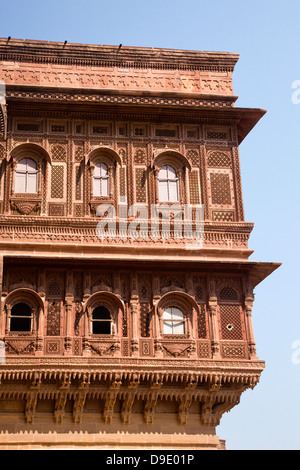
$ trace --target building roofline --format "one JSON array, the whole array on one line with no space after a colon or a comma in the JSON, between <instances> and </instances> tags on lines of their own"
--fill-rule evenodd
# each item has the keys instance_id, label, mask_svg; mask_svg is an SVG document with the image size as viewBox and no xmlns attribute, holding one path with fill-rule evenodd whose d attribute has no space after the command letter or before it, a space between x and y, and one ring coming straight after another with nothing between
<instances>
[{"instance_id":1,"label":"building roofline","mask_svg":"<svg viewBox=\"0 0 300 470\"><path fill-rule=\"evenodd\" d=\"M238 53L204 51L141 47L125 46L121 45L117 46L100 45L80 44L64 42L45 41L25 39L5 38L0 38L0 59L39 62L43 62L77 64L83 63L86 65L104 65L103 62L110 66L113 64L121 66L125 66L141 68L145 67L156 68L185 69L225 71L233 71L239 57Z\"/></svg>"}]
</instances>

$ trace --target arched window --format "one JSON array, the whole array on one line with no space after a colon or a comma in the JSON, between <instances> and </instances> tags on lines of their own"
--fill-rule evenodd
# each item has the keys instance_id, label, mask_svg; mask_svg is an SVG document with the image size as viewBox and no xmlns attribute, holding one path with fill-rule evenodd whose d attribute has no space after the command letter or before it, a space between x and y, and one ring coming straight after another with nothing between
<instances>
[{"instance_id":1,"label":"arched window","mask_svg":"<svg viewBox=\"0 0 300 470\"><path fill-rule=\"evenodd\" d=\"M96 197L105 197L109 196L109 180L108 167L103 163L99 163L97 164L96 164L94 169L93 184L93 195Z\"/></svg>"},{"instance_id":2,"label":"arched window","mask_svg":"<svg viewBox=\"0 0 300 470\"><path fill-rule=\"evenodd\" d=\"M15 174L15 193L20 194L38 194L38 173L37 164L32 160L28 158L24 158L19 161L16 167Z\"/></svg>"},{"instance_id":3,"label":"arched window","mask_svg":"<svg viewBox=\"0 0 300 470\"><path fill-rule=\"evenodd\" d=\"M112 329L113 321L110 314L109 310L105 307L99 306L94 309L92 313L92 334L105 334L107 335L112 334Z\"/></svg>"},{"instance_id":4,"label":"arched window","mask_svg":"<svg viewBox=\"0 0 300 470\"><path fill-rule=\"evenodd\" d=\"M166 335L181 335L186 333L186 320L185 316L181 310L175 307L168 307L163 314L163 333Z\"/></svg>"},{"instance_id":5,"label":"arched window","mask_svg":"<svg viewBox=\"0 0 300 470\"><path fill-rule=\"evenodd\" d=\"M32 318L33 320L32 310L27 304L23 303L18 303L12 307L10 317L10 332L30 332L32 329Z\"/></svg>"},{"instance_id":6,"label":"arched window","mask_svg":"<svg viewBox=\"0 0 300 470\"><path fill-rule=\"evenodd\" d=\"M177 175L175 169L169 165L165 165L160 169L158 177L158 181L159 201L162 202L179 202L179 183Z\"/></svg>"}]
</instances>

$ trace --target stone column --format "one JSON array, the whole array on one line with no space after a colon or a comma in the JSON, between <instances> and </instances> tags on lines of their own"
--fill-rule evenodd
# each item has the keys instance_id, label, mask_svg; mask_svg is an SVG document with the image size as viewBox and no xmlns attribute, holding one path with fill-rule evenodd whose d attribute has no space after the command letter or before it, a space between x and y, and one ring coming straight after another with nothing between
<instances>
[{"instance_id":1,"label":"stone column","mask_svg":"<svg viewBox=\"0 0 300 470\"><path fill-rule=\"evenodd\" d=\"M90 356L91 354L90 345L89 341L91 329L91 318L92 312L88 308L83 315L83 336L82 340L83 356ZM91 294L91 275L89 271L84 271L84 281L83 279L84 288L83 303L86 303L89 298Z\"/></svg>"},{"instance_id":2,"label":"stone column","mask_svg":"<svg viewBox=\"0 0 300 470\"><path fill-rule=\"evenodd\" d=\"M3 282L3 272L4 262L2 254L0 257L0 338L4 335L5 329L5 327L3 321L3 316L5 312L2 311L3 303L2 305L2 300Z\"/></svg>"},{"instance_id":3,"label":"stone column","mask_svg":"<svg viewBox=\"0 0 300 470\"><path fill-rule=\"evenodd\" d=\"M136 356L135 357L139 355L139 349L138 332L138 328L139 314L138 316L139 306L138 301L132 299L130 303L131 321L131 348L132 356Z\"/></svg>"},{"instance_id":4,"label":"stone column","mask_svg":"<svg viewBox=\"0 0 300 470\"><path fill-rule=\"evenodd\" d=\"M89 341L90 335L90 330L91 326L90 325L92 312L88 309L84 314L83 319L83 336L82 341L83 339L83 346L82 344L83 350L83 356L87 356L87 357L91 355L90 345Z\"/></svg>"},{"instance_id":5,"label":"stone column","mask_svg":"<svg viewBox=\"0 0 300 470\"><path fill-rule=\"evenodd\" d=\"M42 307L37 307L36 311L37 327L37 341L36 352L36 356L43 356L44 348L44 311Z\"/></svg>"},{"instance_id":6,"label":"stone column","mask_svg":"<svg viewBox=\"0 0 300 470\"><path fill-rule=\"evenodd\" d=\"M155 168L153 172L154 174L154 185L155 195L154 199L156 205L157 204L159 203L159 182L158 184L159 169Z\"/></svg>"},{"instance_id":7,"label":"stone column","mask_svg":"<svg viewBox=\"0 0 300 470\"><path fill-rule=\"evenodd\" d=\"M258 359L256 351L256 345L254 337L252 318L253 299L245 299L245 306L246 324L246 328L248 340L250 359Z\"/></svg>"},{"instance_id":8,"label":"stone column","mask_svg":"<svg viewBox=\"0 0 300 470\"><path fill-rule=\"evenodd\" d=\"M7 306L6 311L6 317L5 330L5 334L6 336L9 332L10 328L10 322L11 310L11 306L9 306L11 305Z\"/></svg>"},{"instance_id":9,"label":"stone column","mask_svg":"<svg viewBox=\"0 0 300 470\"><path fill-rule=\"evenodd\" d=\"M185 185L184 177L184 173L183 169L178 169L180 170L177 170L178 181L179 191L179 202L183 204L186 202Z\"/></svg>"},{"instance_id":10,"label":"stone column","mask_svg":"<svg viewBox=\"0 0 300 470\"><path fill-rule=\"evenodd\" d=\"M249 280L246 284L245 295L245 316L246 332L248 343L250 359L258 359L256 351L256 345L254 335L252 317L252 311L254 300L254 296L252 286Z\"/></svg>"},{"instance_id":11,"label":"stone column","mask_svg":"<svg viewBox=\"0 0 300 470\"><path fill-rule=\"evenodd\" d=\"M209 297L208 306L209 320L210 340L211 338L212 355L213 359L221 359L220 350L220 343L218 323L217 314L217 298L215 290L215 282L213 279L209 279Z\"/></svg>"},{"instance_id":12,"label":"stone column","mask_svg":"<svg viewBox=\"0 0 300 470\"><path fill-rule=\"evenodd\" d=\"M42 193L42 180L43 176L42 167L42 162L39 160L37 164L38 178L38 195L41 195Z\"/></svg>"},{"instance_id":13,"label":"stone column","mask_svg":"<svg viewBox=\"0 0 300 470\"><path fill-rule=\"evenodd\" d=\"M36 356L43 356L44 346L44 329L45 315L44 308L39 307L37 313L37 319L38 323L37 332L37 347ZM37 291L40 298L41 298L44 305L45 300L46 296L45 279L45 269L40 269L38 275L38 286Z\"/></svg>"},{"instance_id":14,"label":"stone column","mask_svg":"<svg viewBox=\"0 0 300 470\"><path fill-rule=\"evenodd\" d=\"M138 327L139 317L139 306L138 287L138 283L136 274L134 273L131 279L131 290L130 309L131 315L130 328L131 344L131 348L132 356L139 356L139 343L138 339L139 335L138 333L139 329Z\"/></svg>"},{"instance_id":15,"label":"stone column","mask_svg":"<svg viewBox=\"0 0 300 470\"><path fill-rule=\"evenodd\" d=\"M154 352L155 356L159 357L163 356L161 341L161 324L160 326L161 321L158 312L157 305L161 297L160 288L160 280L158 275L154 275L152 280L153 302L153 328L154 348Z\"/></svg>"},{"instance_id":16,"label":"stone column","mask_svg":"<svg viewBox=\"0 0 300 470\"><path fill-rule=\"evenodd\" d=\"M72 355L72 318L73 320L72 309L73 304L72 300L74 300L70 298L66 299L65 307L65 311L66 319L65 326L66 330L65 335L65 355Z\"/></svg>"},{"instance_id":17,"label":"stone column","mask_svg":"<svg viewBox=\"0 0 300 470\"><path fill-rule=\"evenodd\" d=\"M109 183L109 195L110 199L113 199L114 195L114 165L113 167L112 165L108 167Z\"/></svg>"},{"instance_id":18,"label":"stone column","mask_svg":"<svg viewBox=\"0 0 300 470\"><path fill-rule=\"evenodd\" d=\"M68 270L66 278L66 284L65 307L65 333L64 331L65 339L65 355L72 355L72 336L74 336L74 321L73 316L74 294L74 289L73 272Z\"/></svg>"}]
</instances>

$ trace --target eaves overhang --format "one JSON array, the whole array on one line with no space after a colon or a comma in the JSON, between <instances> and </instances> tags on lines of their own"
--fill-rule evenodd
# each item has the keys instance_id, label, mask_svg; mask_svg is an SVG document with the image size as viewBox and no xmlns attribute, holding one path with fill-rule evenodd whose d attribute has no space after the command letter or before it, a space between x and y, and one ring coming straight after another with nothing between
<instances>
[{"instance_id":1,"label":"eaves overhang","mask_svg":"<svg viewBox=\"0 0 300 470\"><path fill-rule=\"evenodd\" d=\"M237 96L230 96L190 94L144 92L107 90L93 90L53 88L33 87L7 85L7 94L8 112L18 110L24 113L42 112L47 115L47 108L51 114L55 110L62 118L65 114L69 116L73 113L84 113L92 115L103 113L117 114L120 119L126 119L144 115L147 120L173 120L177 122L187 120L191 122L197 122L234 123L237 128L238 145L240 144L257 124L266 113L266 110L255 108L241 108L233 106Z\"/></svg>"},{"instance_id":2,"label":"eaves overhang","mask_svg":"<svg viewBox=\"0 0 300 470\"><path fill-rule=\"evenodd\" d=\"M111 267L140 269L145 270L150 269L175 270L184 269L187 264L189 265L189 270L196 270L199 272L207 273L212 272L241 274L247 276L253 288L258 285L279 268L283 264L276 262L268 262L245 260L223 259L207 259L200 257L189 258L189 256L177 258L172 259L166 256L164 260L153 257L148 259L137 256L133 256L129 259L123 259L120 257L103 257L100 259L91 255L84 257L78 258L70 256L67 257L69 265L80 266L85 266L88 264L91 269L98 266L100 261L102 267ZM17 259L14 253L9 254L7 252L4 257L4 263L9 264L24 263L38 264L42 261L44 266L49 265L65 265L66 259L64 256L52 258L50 254L34 254L29 257L25 254L18 254Z\"/></svg>"}]
</instances>

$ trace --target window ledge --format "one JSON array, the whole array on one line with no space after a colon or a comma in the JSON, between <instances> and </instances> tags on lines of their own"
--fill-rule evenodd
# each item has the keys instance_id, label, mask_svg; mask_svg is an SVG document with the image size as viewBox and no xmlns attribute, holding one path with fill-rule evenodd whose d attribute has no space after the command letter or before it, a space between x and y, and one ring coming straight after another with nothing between
<instances>
[{"instance_id":1,"label":"window ledge","mask_svg":"<svg viewBox=\"0 0 300 470\"><path fill-rule=\"evenodd\" d=\"M167 335L163 335L162 338L164 340L172 340L176 339L185 340L192 340L192 339L189 335L185 334L169 334Z\"/></svg>"}]
</instances>

